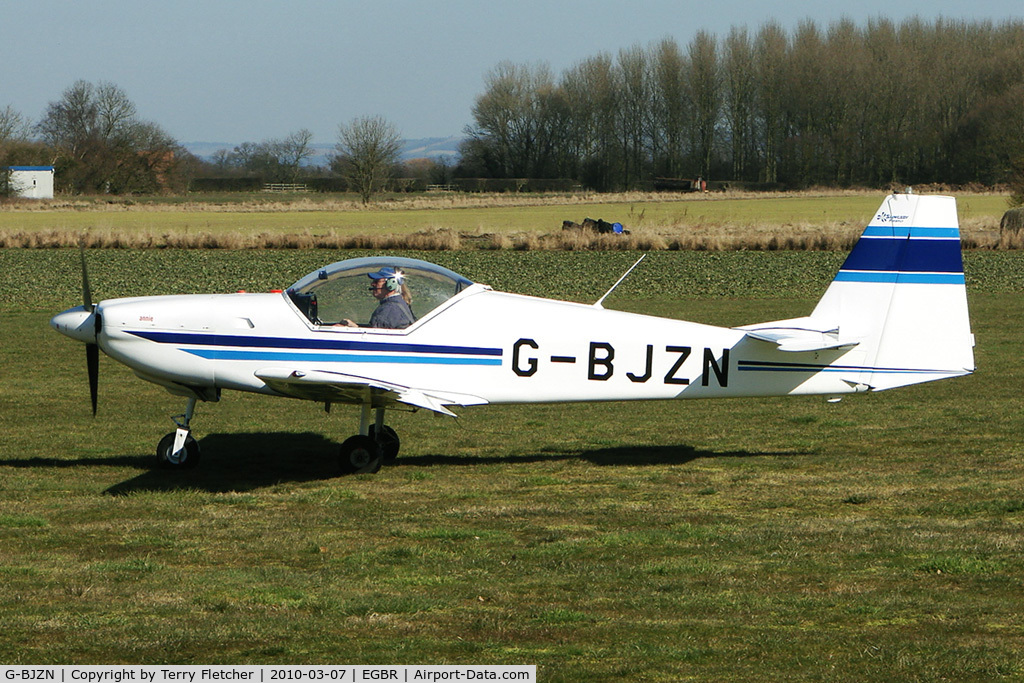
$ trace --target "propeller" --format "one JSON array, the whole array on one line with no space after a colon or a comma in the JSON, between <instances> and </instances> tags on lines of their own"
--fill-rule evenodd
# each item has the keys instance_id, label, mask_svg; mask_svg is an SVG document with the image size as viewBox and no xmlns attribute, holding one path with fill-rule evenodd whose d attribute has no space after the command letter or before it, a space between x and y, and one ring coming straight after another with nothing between
<instances>
[{"instance_id":1,"label":"propeller","mask_svg":"<svg viewBox=\"0 0 1024 683\"><path fill-rule=\"evenodd\" d=\"M80 250L82 273L83 309L88 312L92 313L94 321L94 341L86 343L86 359L92 411L94 418L97 412L98 384L99 353L98 338L102 327L101 318L92 301L91 289L86 261L84 244L80 243Z\"/></svg>"},{"instance_id":2,"label":"propeller","mask_svg":"<svg viewBox=\"0 0 1024 683\"><path fill-rule=\"evenodd\" d=\"M85 255L85 246L83 241L80 245L82 279L83 304L56 314L49 323L56 331L62 334L85 344L88 375L93 416L97 411L97 392L98 378L99 340L102 329L102 316L100 306L93 303L91 289Z\"/></svg>"}]
</instances>

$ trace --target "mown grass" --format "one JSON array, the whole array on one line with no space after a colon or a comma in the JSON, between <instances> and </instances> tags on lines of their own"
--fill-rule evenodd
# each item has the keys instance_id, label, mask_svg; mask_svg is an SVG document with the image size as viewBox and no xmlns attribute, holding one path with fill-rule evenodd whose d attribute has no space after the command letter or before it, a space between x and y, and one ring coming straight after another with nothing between
<instances>
[{"instance_id":1,"label":"mown grass","mask_svg":"<svg viewBox=\"0 0 1024 683\"><path fill-rule=\"evenodd\" d=\"M1024 676L1024 620L1019 609L1024 558L1024 421L1020 400L1021 265L1017 253L968 254L978 372L971 377L827 403L817 398L468 408L457 421L396 412L390 421L403 437L403 456L376 475L336 478L332 453L356 425L352 410L325 414L312 404L239 395L200 408L195 424L205 455L200 470L174 474L152 471L152 451L181 402L105 358L101 362L99 417L90 418L82 348L46 328L49 315L78 301L77 251L0 250L0 276L6 292L0 314L0 661L103 663L536 663L542 680L1015 680ZM835 253L691 254L653 254L608 302L613 306L724 325L805 314L830 277ZM143 252L101 250L89 253L96 296L279 286L342 254L330 252ZM444 253L450 267L503 288L593 301L634 259L634 254Z\"/></svg>"}]
</instances>

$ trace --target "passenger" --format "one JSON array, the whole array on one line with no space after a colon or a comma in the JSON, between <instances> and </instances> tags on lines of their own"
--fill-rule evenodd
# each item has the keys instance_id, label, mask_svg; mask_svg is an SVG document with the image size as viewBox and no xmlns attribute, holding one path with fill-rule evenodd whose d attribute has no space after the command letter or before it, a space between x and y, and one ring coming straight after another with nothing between
<instances>
[{"instance_id":1,"label":"passenger","mask_svg":"<svg viewBox=\"0 0 1024 683\"><path fill-rule=\"evenodd\" d=\"M406 275L400 268L384 267L380 271L367 274L372 282L370 292L379 302L366 327L376 328L399 329L407 327L416 321L410 305L412 300L411 294L404 281ZM352 320L344 319L341 324L350 327L360 326Z\"/></svg>"}]
</instances>

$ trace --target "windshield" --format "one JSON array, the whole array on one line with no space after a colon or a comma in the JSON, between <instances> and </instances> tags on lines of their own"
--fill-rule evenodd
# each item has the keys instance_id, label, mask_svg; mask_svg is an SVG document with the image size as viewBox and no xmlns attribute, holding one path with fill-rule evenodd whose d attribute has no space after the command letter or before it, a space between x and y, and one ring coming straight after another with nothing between
<instances>
[{"instance_id":1,"label":"windshield","mask_svg":"<svg viewBox=\"0 0 1024 683\"><path fill-rule=\"evenodd\" d=\"M387 269L397 269L404 273L402 294L411 298L410 306L416 320L420 319L441 304L473 284L470 280L445 268L421 260L392 257L367 257L336 262L304 277L287 290L294 303L313 323L323 325L336 325L347 319L366 326L379 301L371 294L370 287L374 280L369 275Z\"/></svg>"}]
</instances>

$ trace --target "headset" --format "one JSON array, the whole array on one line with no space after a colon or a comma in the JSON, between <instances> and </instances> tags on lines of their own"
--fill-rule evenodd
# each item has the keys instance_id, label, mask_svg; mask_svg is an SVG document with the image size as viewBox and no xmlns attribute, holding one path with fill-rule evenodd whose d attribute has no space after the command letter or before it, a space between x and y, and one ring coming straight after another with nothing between
<instances>
[{"instance_id":1,"label":"headset","mask_svg":"<svg viewBox=\"0 0 1024 683\"><path fill-rule=\"evenodd\" d=\"M401 290L405 275L403 271L391 267L382 269L378 272L369 274L369 276L375 280L379 279L383 280L383 286L389 292L396 292Z\"/></svg>"}]
</instances>

